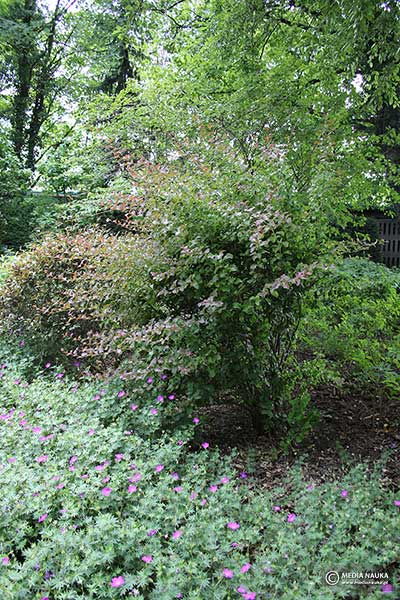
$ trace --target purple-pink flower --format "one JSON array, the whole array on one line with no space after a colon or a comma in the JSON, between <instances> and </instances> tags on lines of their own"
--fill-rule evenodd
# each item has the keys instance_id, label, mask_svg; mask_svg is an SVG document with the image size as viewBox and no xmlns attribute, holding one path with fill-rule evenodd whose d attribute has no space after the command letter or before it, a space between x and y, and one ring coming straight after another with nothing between
<instances>
[{"instance_id":1,"label":"purple-pink flower","mask_svg":"<svg viewBox=\"0 0 400 600\"><path fill-rule=\"evenodd\" d=\"M41 463L43 463L47 461L48 459L48 455L42 455L36 458L36 462Z\"/></svg>"},{"instance_id":2,"label":"purple-pink flower","mask_svg":"<svg viewBox=\"0 0 400 600\"><path fill-rule=\"evenodd\" d=\"M203 449L207 449L209 447L209 443L207 442L203 442L201 445Z\"/></svg>"},{"instance_id":3,"label":"purple-pink flower","mask_svg":"<svg viewBox=\"0 0 400 600\"><path fill-rule=\"evenodd\" d=\"M137 486L133 485L129 485L128 488L128 493L135 493L137 490Z\"/></svg>"},{"instance_id":4,"label":"purple-pink flower","mask_svg":"<svg viewBox=\"0 0 400 600\"><path fill-rule=\"evenodd\" d=\"M154 416L158 414L158 410L154 408L151 408L150 413L150 414Z\"/></svg>"},{"instance_id":5,"label":"purple-pink flower","mask_svg":"<svg viewBox=\"0 0 400 600\"><path fill-rule=\"evenodd\" d=\"M395 500L394 503L394 505L400 507L400 500Z\"/></svg>"},{"instance_id":6,"label":"purple-pink flower","mask_svg":"<svg viewBox=\"0 0 400 600\"><path fill-rule=\"evenodd\" d=\"M112 490L112 488L108 487L104 487L101 491L102 495L107 497L111 494Z\"/></svg>"},{"instance_id":7,"label":"purple-pink flower","mask_svg":"<svg viewBox=\"0 0 400 600\"><path fill-rule=\"evenodd\" d=\"M113 578L112 577L111 584L110 582L111 587L116 587L114 588L120 587L125 584L125 580L123 576L118 576Z\"/></svg>"},{"instance_id":8,"label":"purple-pink flower","mask_svg":"<svg viewBox=\"0 0 400 600\"><path fill-rule=\"evenodd\" d=\"M1 561L3 565L8 565L10 562L10 560L8 556L4 556L6 557L2 557Z\"/></svg>"},{"instance_id":9,"label":"purple-pink flower","mask_svg":"<svg viewBox=\"0 0 400 600\"><path fill-rule=\"evenodd\" d=\"M227 527L232 530L238 530L240 528L240 524L237 522L228 522Z\"/></svg>"},{"instance_id":10,"label":"purple-pink flower","mask_svg":"<svg viewBox=\"0 0 400 600\"><path fill-rule=\"evenodd\" d=\"M123 390L120 390L117 395L120 398L124 397L126 394L127 393Z\"/></svg>"},{"instance_id":11,"label":"purple-pink flower","mask_svg":"<svg viewBox=\"0 0 400 600\"><path fill-rule=\"evenodd\" d=\"M287 519L288 522L290 523L295 521L297 517L298 516L294 513L289 513Z\"/></svg>"},{"instance_id":12,"label":"purple-pink flower","mask_svg":"<svg viewBox=\"0 0 400 600\"><path fill-rule=\"evenodd\" d=\"M246 573L251 567L251 563L246 563L241 567L240 572L242 573Z\"/></svg>"},{"instance_id":13,"label":"purple-pink flower","mask_svg":"<svg viewBox=\"0 0 400 600\"><path fill-rule=\"evenodd\" d=\"M349 492L345 489L344 488L341 492L341 496L345 498L346 496L347 498L348 493Z\"/></svg>"},{"instance_id":14,"label":"purple-pink flower","mask_svg":"<svg viewBox=\"0 0 400 600\"><path fill-rule=\"evenodd\" d=\"M48 513L46 513L42 514L38 519L39 524L40 523L45 521L48 515Z\"/></svg>"},{"instance_id":15,"label":"purple-pink flower","mask_svg":"<svg viewBox=\"0 0 400 600\"><path fill-rule=\"evenodd\" d=\"M151 563L153 559L152 555L145 555L141 557L141 560L146 563Z\"/></svg>"},{"instance_id":16,"label":"purple-pink flower","mask_svg":"<svg viewBox=\"0 0 400 600\"><path fill-rule=\"evenodd\" d=\"M224 568L223 571L223 577L229 579L233 578L234 576L234 574L232 570L228 568Z\"/></svg>"},{"instance_id":17,"label":"purple-pink flower","mask_svg":"<svg viewBox=\"0 0 400 600\"><path fill-rule=\"evenodd\" d=\"M159 473L160 472L164 469L164 465L160 464L158 464L155 468L155 472Z\"/></svg>"},{"instance_id":18,"label":"purple-pink flower","mask_svg":"<svg viewBox=\"0 0 400 600\"><path fill-rule=\"evenodd\" d=\"M381 591L384 593L392 593L394 590L393 585L389 583L384 583L381 588Z\"/></svg>"},{"instance_id":19,"label":"purple-pink flower","mask_svg":"<svg viewBox=\"0 0 400 600\"><path fill-rule=\"evenodd\" d=\"M134 404L131 405L131 410L133 411L137 411L136 410L138 407L138 405Z\"/></svg>"},{"instance_id":20,"label":"purple-pink flower","mask_svg":"<svg viewBox=\"0 0 400 600\"><path fill-rule=\"evenodd\" d=\"M178 530L177 530L175 531L174 531L172 536L174 540L175 539L179 539L182 535L182 532Z\"/></svg>"}]
</instances>

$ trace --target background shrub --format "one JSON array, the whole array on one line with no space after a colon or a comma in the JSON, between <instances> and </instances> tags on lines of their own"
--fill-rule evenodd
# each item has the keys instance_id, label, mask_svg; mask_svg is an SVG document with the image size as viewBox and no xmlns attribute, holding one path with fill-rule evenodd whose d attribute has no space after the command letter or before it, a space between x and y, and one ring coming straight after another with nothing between
<instances>
[{"instance_id":1,"label":"background shrub","mask_svg":"<svg viewBox=\"0 0 400 600\"><path fill-rule=\"evenodd\" d=\"M385 393L397 395L400 389L400 273L398 269L389 269L365 259L355 258L343 261L328 271L318 287L314 290L308 311L302 324L302 336L305 344L315 355L322 357L341 373L341 377L365 388L373 387L375 394L377 389Z\"/></svg>"}]
</instances>

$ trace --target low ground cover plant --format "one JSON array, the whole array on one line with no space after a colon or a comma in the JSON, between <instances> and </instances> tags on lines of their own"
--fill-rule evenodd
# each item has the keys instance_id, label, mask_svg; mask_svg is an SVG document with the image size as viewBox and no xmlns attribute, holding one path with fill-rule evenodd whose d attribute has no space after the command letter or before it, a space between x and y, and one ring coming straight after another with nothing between
<instances>
[{"instance_id":1,"label":"low ground cover plant","mask_svg":"<svg viewBox=\"0 0 400 600\"><path fill-rule=\"evenodd\" d=\"M318 485L293 472L291 485L270 492L256 491L251 484L253 473L236 470L230 459L221 457L200 434L196 452L191 449L193 436L201 429L201 419L194 413L173 433L164 427L165 415L178 400L172 392L165 396L165 374L150 372L143 384L143 396L133 395L122 379L103 384L75 383L49 365L43 367L46 373L29 383L4 363L0 369L1 426L0 477L2 490L0 544L0 585L4 599L46 598L60 600L135 597L143 600L264 598L315 599L358 597L358 591L325 585L324 576L328 570L380 569L388 572L386 592L395 588L400 499L389 489L382 487L375 477L370 479L361 465L353 469L344 480ZM380 597L383 588L371 586L368 597Z\"/></svg>"}]
</instances>

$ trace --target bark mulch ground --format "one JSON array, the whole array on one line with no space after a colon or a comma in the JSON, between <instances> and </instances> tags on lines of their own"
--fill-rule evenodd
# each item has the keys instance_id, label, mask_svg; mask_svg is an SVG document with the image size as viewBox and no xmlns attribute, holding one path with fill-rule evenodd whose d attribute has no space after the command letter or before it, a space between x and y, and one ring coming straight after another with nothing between
<instances>
[{"instance_id":1,"label":"bark mulch ground","mask_svg":"<svg viewBox=\"0 0 400 600\"><path fill-rule=\"evenodd\" d=\"M239 453L235 461L239 468L251 471L256 478L256 484L261 487L272 488L282 484L286 478L290 467L301 461L304 477L311 482L319 483L341 477L355 464L366 463L371 470L378 461L387 455L387 460L382 472L382 477L386 484L398 489L400 485L400 399L383 399L378 396L367 395L354 391L342 391L328 386L313 393L313 402L320 414L320 419L313 432L301 443L293 447L287 452L280 451L281 443L277 435L272 433L261 435L256 432L249 412L245 407L232 404L213 405L202 410L203 425L201 435L203 439L218 447L225 454L229 454L235 447Z\"/></svg>"}]
</instances>

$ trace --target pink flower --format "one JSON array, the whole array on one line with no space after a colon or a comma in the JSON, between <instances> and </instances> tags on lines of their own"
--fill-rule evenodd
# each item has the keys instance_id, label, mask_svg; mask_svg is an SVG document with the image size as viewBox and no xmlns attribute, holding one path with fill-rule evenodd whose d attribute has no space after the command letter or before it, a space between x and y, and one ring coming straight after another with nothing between
<instances>
[{"instance_id":1,"label":"pink flower","mask_svg":"<svg viewBox=\"0 0 400 600\"><path fill-rule=\"evenodd\" d=\"M164 396L160 395L158 396L157 397L157 402L162 403L164 400Z\"/></svg>"},{"instance_id":2,"label":"pink flower","mask_svg":"<svg viewBox=\"0 0 400 600\"><path fill-rule=\"evenodd\" d=\"M100 400L101 397L100 394L96 394L93 398L94 401L96 401Z\"/></svg>"},{"instance_id":3,"label":"pink flower","mask_svg":"<svg viewBox=\"0 0 400 600\"><path fill-rule=\"evenodd\" d=\"M220 483L225 484L229 483L229 481L230 481L228 477L225 476L221 478Z\"/></svg>"},{"instance_id":4,"label":"pink flower","mask_svg":"<svg viewBox=\"0 0 400 600\"><path fill-rule=\"evenodd\" d=\"M10 560L8 556L5 556L4 558L3 556L1 560L3 565L8 565L10 562Z\"/></svg>"},{"instance_id":5,"label":"pink flower","mask_svg":"<svg viewBox=\"0 0 400 600\"><path fill-rule=\"evenodd\" d=\"M16 461L16 457L10 457L9 459L8 457L8 462L11 463L15 463Z\"/></svg>"},{"instance_id":6,"label":"pink flower","mask_svg":"<svg viewBox=\"0 0 400 600\"><path fill-rule=\"evenodd\" d=\"M170 394L168 397L169 400L173 400L175 399L175 395L174 394Z\"/></svg>"},{"instance_id":7,"label":"pink flower","mask_svg":"<svg viewBox=\"0 0 400 600\"><path fill-rule=\"evenodd\" d=\"M275 512L279 512L281 511L281 507L279 506L274 506L273 508Z\"/></svg>"},{"instance_id":8,"label":"pink flower","mask_svg":"<svg viewBox=\"0 0 400 600\"><path fill-rule=\"evenodd\" d=\"M124 397L126 394L127 393L123 390L122 390L118 392L117 396L120 398Z\"/></svg>"},{"instance_id":9,"label":"pink flower","mask_svg":"<svg viewBox=\"0 0 400 600\"><path fill-rule=\"evenodd\" d=\"M198 424L200 423L200 419L196 417L194 418L193 419L193 423L197 425Z\"/></svg>"},{"instance_id":10,"label":"pink flower","mask_svg":"<svg viewBox=\"0 0 400 600\"><path fill-rule=\"evenodd\" d=\"M137 490L137 486L133 485L129 485L128 488L128 493L135 493Z\"/></svg>"},{"instance_id":11,"label":"pink flower","mask_svg":"<svg viewBox=\"0 0 400 600\"><path fill-rule=\"evenodd\" d=\"M107 483L111 478L109 474L108 476L107 476L102 479L102 483Z\"/></svg>"},{"instance_id":12,"label":"pink flower","mask_svg":"<svg viewBox=\"0 0 400 600\"><path fill-rule=\"evenodd\" d=\"M116 462L120 462L124 457L124 454L120 453L117 453L115 456L115 458Z\"/></svg>"},{"instance_id":13,"label":"pink flower","mask_svg":"<svg viewBox=\"0 0 400 600\"><path fill-rule=\"evenodd\" d=\"M49 362L48 361L45 365L46 370L47 369L51 367L51 363Z\"/></svg>"},{"instance_id":14,"label":"pink flower","mask_svg":"<svg viewBox=\"0 0 400 600\"><path fill-rule=\"evenodd\" d=\"M48 455L42 455L38 457L37 456L36 461L39 463L43 463L47 461L48 459Z\"/></svg>"},{"instance_id":15,"label":"pink flower","mask_svg":"<svg viewBox=\"0 0 400 600\"><path fill-rule=\"evenodd\" d=\"M295 521L297 517L298 516L294 513L290 513L289 515L288 513L287 521L290 523Z\"/></svg>"},{"instance_id":16,"label":"pink flower","mask_svg":"<svg viewBox=\"0 0 400 600\"><path fill-rule=\"evenodd\" d=\"M183 491L183 487L181 486L176 486L175 488L174 486L174 491L177 493L179 493Z\"/></svg>"},{"instance_id":17,"label":"pink flower","mask_svg":"<svg viewBox=\"0 0 400 600\"><path fill-rule=\"evenodd\" d=\"M132 403L131 408L132 411L136 411L138 407L138 405L134 404L133 405Z\"/></svg>"},{"instance_id":18,"label":"pink flower","mask_svg":"<svg viewBox=\"0 0 400 600\"><path fill-rule=\"evenodd\" d=\"M174 540L175 539L179 539L182 535L182 532L178 530L177 530L175 531L174 531L172 536Z\"/></svg>"},{"instance_id":19,"label":"pink flower","mask_svg":"<svg viewBox=\"0 0 400 600\"><path fill-rule=\"evenodd\" d=\"M203 442L201 445L203 449L207 449L209 447L209 443L207 442Z\"/></svg>"},{"instance_id":20,"label":"pink flower","mask_svg":"<svg viewBox=\"0 0 400 600\"><path fill-rule=\"evenodd\" d=\"M227 568L224 568L223 570L223 574L224 578L230 579L233 578L234 574L233 571Z\"/></svg>"},{"instance_id":21,"label":"pink flower","mask_svg":"<svg viewBox=\"0 0 400 600\"><path fill-rule=\"evenodd\" d=\"M243 594L243 596L244 600L255 600L256 598L256 592L252 592L248 591Z\"/></svg>"},{"instance_id":22,"label":"pink flower","mask_svg":"<svg viewBox=\"0 0 400 600\"><path fill-rule=\"evenodd\" d=\"M192 492L190 495L190 500L195 500L197 496L197 493L196 492Z\"/></svg>"},{"instance_id":23,"label":"pink flower","mask_svg":"<svg viewBox=\"0 0 400 600\"><path fill-rule=\"evenodd\" d=\"M400 507L400 500L395 500L394 503L394 505Z\"/></svg>"},{"instance_id":24,"label":"pink flower","mask_svg":"<svg viewBox=\"0 0 400 600\"><path fill-rule=\"evenodd\" d=\"M145 555L141 557L141 560L146 563L151 563L153 559L152 555Z\"/></svg>"},{"instance_id":25,"label":"pink flower","mask_svg":"<svg viewBox=\"0 0 400 600\"><path fill-rule=\"evenodd\" d=\"M69 461L69 464L72 465L77 461L78 458L79 457L75 455L71 457Z\"/></svg>"},{"instance_id":26,"label":"pink flower","mask_svg":"<svg viewBox=\"0 0 400 600\"><path fill-rule=\"evenodd\" d=\"M347 498L348 492L348 491L344 489L341 492L341 496L345 498L346 496Z\"/></svg>"},{"instance_id":27,"label":"pink flower","mask_svg":"<svg viewBox=\"0 0 400 600\"><path fill-rule=\"evenodd\" d=\"M203 507L204 506L207 504L207 500L206 499L202 499L200 503Z\"/></svg>"},{"instance_id":28,"label":"pink flower","mask_svg":"<svg viewBox=\"0 0 400 600\"><path fill-rule=\"evenodd\" d=\"M217 485L213 485L209 487L209 491L213 493L214 493L218 491L218 487Z\"/></svg>"},{"instance_id":29,"label":"pink flower","mask_svg":"<svg viewBox=\"0 0 400 600\"><path fill-rule=\"evenodd\" d=\"M150 414L154 416L158 414L158 410L154 408L151 408L150 413Z\"/></svg>"},{"instance_id":30,"label":"pink flower","mask_svg":"<svg viewBox=\"0 0 400 600\"><path fill-rule=\"evenodd\" d=\"M95 469L96 471L100 471L104 470L107 465L105 464L107 463L103 463L101 464L100 464L96 466L95 465Z\"/></svg>"},{"instance_id":31,"label":"pink flower","mask_svg":"<svg viewBox=\"0 0 400 600\"><path fill-rule=\"evenodd\" d=\"M249 563L247 563L243 565L240 570L241 573L245 573L251 568L251 564Z\"/></svg>"},{"instance_id":32,"label":"pink flower","mask_svg":"<svg viewBox=\"0 0 400 600\"><path fill-rule=\"evenodd\" d=\"M110 582L111 587L116 587L114 588L120 587L125 584L125 580L123 576L120 576L112 578L111 583Z\"/></svg>"},{"instance_id":33,"label":"pink flower","mask_svg":"<svg viewBox=\"0 0 400 600\"><path fill-rule=\"evenodd\" d=\"M152 377L148 377L147 379L147 383L149 384L153 383L153 379Z\"/></svg>"},{"instance_id":34,"label":"pink flower","mask_svg":"<svg viewBox=\"0 0 400 600\"><path fill-rule=\"evenodd\" d=\"M42 514L38 519L39 524L40 523L46 520L46 519L48 515L48 513L46 513Z\"/></svg>"},{"instance_id":35,"label":"pink flower","mask_svg":"<svg viewBox=\"0 0 400 600\"><path fill-rule=\"evenodd\" d=\"M183 445L183 441L182 440L178 440L177 444L178 446L182 446Z\"/></svg>"},{"instance_id":36,"label":"pink flower","mask_svg":"<svg viewBox=\"0 0 400 600\"><path fill-rule=\"evenodd\" d=\"M112 488L108 487L104 487L101 491L101 494L102 492L103 496L107 496L106 497L110 495L112 491Z\"/></svg>"},{"instance_id":37,"label":"pink flower","mask_svg":"<svg viewBox=\"0 0 400 600\"><path fill-rule=\"evenodd\" d=\"M56 489L60 489L64 488L66 484L65 483L61 483L57 485L56 488Z\"/></svg>"},{"instance_id":38,"label":"pink flower","mask_svg":"<svg viewBox=\"0 0 400 600\"><path fill-rule=\"evenodd\" d=\"M150 537L154 536L158 531L157 529L153 529L151 530L146 534Z\"/></svg>"},{"instance_id":39,"label":"pink flower","mask_svg":"<svg viewBox=\"0 0 400 600\"><path fill-rule=\"evenodd\" d=\"M384 593L392 593L394 590L393 585L389 583L386 583L382 585L381 590Z\"/></svg>"},{"instance_id":40,"label":"pink flower","mask_svg":"<svg viewBox=\"0 0 400 600\"><path fill-rule=\"evenodd\" d=\"M178 481L176 480L179 480L179 474L176 472L175 472L171 474L171 476L174 480Z\"/></svg>"},{"instance_id":41,"label":"pink flower","mask_svg":"<svg viewBox=\"0 0 400 600\"><path fill-rule=\"evenodd\" d=\"M240 528L240 524L237 522L229 522L226 527L232 530L238 530Z\"/></svg>"},{"instance_id":42,"label":"pink flower","mask_svg":"<svg viewBox=\"0 0 400 600\"><path fill-rule=\"evenodd\" d=\"M313 491L315 489L315 485L314 484L310 484L307 488L306 487L307 491Z\"/></svg>"},{"instance_id":43,"label":"pink flower","mask_svg":"<svg viewBox=\"0 0 400 600\"><path fill-rule=\"evenodd\" d=\"M131 478L130 476L129 481L132 482L137 482L141 480L142 476L140 473L135 473Z\"/></svg>"},{"instance_id":44,"label":"pink flower","mask_svg":"<svg viewBox=\"0 0 400 600\"><path fill-rule=\"evenodd\" d=\"M159 473L164 469L164 465L160 464L158 464L155 468L155 472Z\"/></svg>"}]
</instances>

